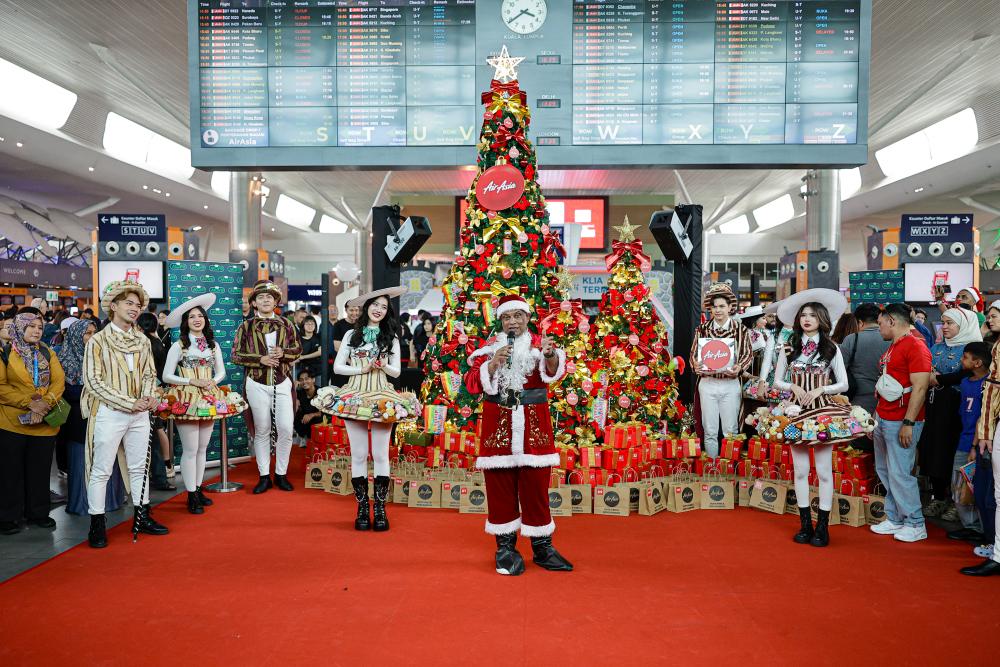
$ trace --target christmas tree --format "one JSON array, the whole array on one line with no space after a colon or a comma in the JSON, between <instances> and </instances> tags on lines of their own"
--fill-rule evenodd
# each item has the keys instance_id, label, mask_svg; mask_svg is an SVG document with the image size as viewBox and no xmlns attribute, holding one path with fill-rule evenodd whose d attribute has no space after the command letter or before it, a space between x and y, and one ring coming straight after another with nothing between
<instances>
[{"instance_id":1,"label":"christmas tree","mask_svg":"<svg viewBox=\"0 0 1000 667\"><path fill-rule=\"evenodd\" d=\"M658 433L663 425L676 432L685 409L678 399L675 371L683 371L682 360L664 358L663 353L668 347L667 333L650 300L650 291L644 281L643 273L651 269L651 259L642 252L642 242L634 238L635 226L631 225L626 217L623 225L616 227L620 238L612 243L612 253L604 257L610 276L608 290L602 298L599 313L590 332L589 348L604 350L596 376L603 381L604 389L595 404L599 414L604 408L602 401L606 399L607 423L642 422Z\"/></svg>"},{"instance_id":2,"label":"christmas tree","mask_svg":"<svg viewBox=\"0 0 1000 667\"><path fill-rule=\"evenodd\" d=\"M577 448L582 444L593 443L599 428L592 410L594 402L601 390L601 383L594 380L594 371L600 367L600 362L591 358L593 351L589 344L590 325L587 316L583 313L581 300L568 298L572 284L572 276L563 267L556 276L563 299L550 301L549 306L539 312L540 330L555 341L558 347L566 352L566 372L561 380L549 385L549 403L556 442L558 446Z\"/></svg>"},{"instance_id":3,"label":"christmas tree","mask_svg":"<svg viewBox=\"0 0 1000 667\"><path fill-rule=\"evenodd\" d=\"M521 294L533 306L544 306L559 295L554 271L558 263L561 246L557 236L549 231L545 201L538 186L534 145L526 138L531 116L525 93L518 87L516 67L524 59L510 57L505 45L499 55L486 60L496 70L489 90L481 95L485 110L478 144L477 173L465 199L468 205L460 234L460 252L442 287L445 298L444 310L423 358L426 379L420 391L423 405L447 406L447 423L460 430L473 430L480 399L467 393L461 378L468 369L467 357L495 333L499 323L493 312L502 295Z\"/></svg>"}]
</instances>

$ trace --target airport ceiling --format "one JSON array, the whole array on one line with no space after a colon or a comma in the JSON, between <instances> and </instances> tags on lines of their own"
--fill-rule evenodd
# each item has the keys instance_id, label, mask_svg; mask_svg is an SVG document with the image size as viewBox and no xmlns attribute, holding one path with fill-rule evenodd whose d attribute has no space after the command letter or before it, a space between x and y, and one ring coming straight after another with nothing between
<instances>
[{"instance_id":1,"label":"airport ceiling","mask_svg":"<svg viewBox=\"0 0 1000 667\"><path fill-rule=\"evenodd\" d=\"M150 179L140 173L126 180L116 169L86 171L86 155L80 154L81 170L67 167L67 152L99 150L106 112L114 111L180 143L188 145L188 112L186 0L0 0L0 56L77 93L81 99L63 132L71 137L73 146L46 145L44 153L28 150L18 155L6 141L0 151L18 157L0 164L0 185L18 194L33 192L54 201L71 198L91 204L108 196L146 198L136 184ZM980 148L1000 142L1000 3L996 0L874 0L870 120L885 126L869 139L873 151L965 108L975 108L980 128ZM718 220L769 201L799 186L802 170L699 170L679 171L691 199L705 206L706 215L719 211ZM338 214L332 203L344 200L363 219L381 187L386 173L375 171L265 172L269 186L331 214ZM683 200L681 185L673 169L588 170L582 171L544 170L544 151L540 153L542 187L547 194L672 194ZM464 193L472 177L469 171L393 171L385 194L455 195ZM965 171L931 194L936 198L973 194L980 200L996 201L1000 180L990 169ZM221 221L227 220L223 201L211 198L208 174L195 175L196 188L176 194L170 205ZM845 220L889 208L896 199L868 191L883 177L872 164L862 170L867 182L859 200L845 205ZM801 233L801 225L788 223L774 231L790 239ZM152 206L168 204L149 197ZM727 209L739 197L738 208Z\"/></svg>"}]
</instances>

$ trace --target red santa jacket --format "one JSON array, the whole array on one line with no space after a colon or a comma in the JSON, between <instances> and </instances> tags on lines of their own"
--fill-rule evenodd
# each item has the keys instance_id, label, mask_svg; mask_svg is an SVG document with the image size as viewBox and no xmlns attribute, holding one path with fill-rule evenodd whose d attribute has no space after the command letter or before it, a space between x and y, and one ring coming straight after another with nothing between
<instances>
[{"instance_id":1,"label":"red santa jacket","mask_svg":"<svg viewBox=\"0 0 1000 667\"><path fill-rule=\"evenodd\" d=\"M523 405L511 410L489 401L484 401L480 423L480 453L476 466L481 469L528 467L548 467L560 463L555 449L548 403ZM467 388L471 394L498 394L498 388L488 369L488 363L496 351L505 345L506 341L493 337L469 357L470 369L463 377ZM524 389L539 389L562 378L565 372L565 352L556 350L559 362L555 375L549 376L546 371L544 358L541 352L541 335L531 334L531 356L538 360L525 380Z\"/></svg>"}]
</instances>

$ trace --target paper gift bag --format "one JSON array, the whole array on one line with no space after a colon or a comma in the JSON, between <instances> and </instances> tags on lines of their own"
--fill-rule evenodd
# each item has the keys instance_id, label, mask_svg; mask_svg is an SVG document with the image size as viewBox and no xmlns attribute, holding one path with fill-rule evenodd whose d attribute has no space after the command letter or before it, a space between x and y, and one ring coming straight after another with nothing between
<instances>
[{"instance_id":1,"label":"paper gift bag","mask_svg":"<svg viewBox=\"0 0 1000 667\"><path fill-rule=\"evenodd\" d=\"M392 494L391 501L394 503L408 505L409 494L411 478L408 476L406 477L393 477L392 482Z\"/></svg>"},{"instance_id":2,"label":"paper gift bag","mask_svg":"<svg viewBox=\"0 0 1000 667\"><path fill-rule=\"evenodd\" d=\"M316 454L308 464L305 473L304 487L310 489L325 489L327 476L326 471L329 470L332 474L332 466L330 466L324 455Z\"/></svg>"},{"instance_id":3,"label":"paper gift bag","mask_svg":"<svg viewBox=\"0 0 1000 667\"><path fill-rule=\"evenodd\" d=\"M435 508L439 508L441 504L440 498L441 482L434 480L412 480L410 484L408 503L408 507Z\"/></svg>"},{"instance_id":4,"label":"paper gift bag","mask_svg":"<svg viewBox=\"0 0 1000 667\"><path fill-rule=\"evenodd\" d=\"M651 516L666 510L666 499L663 485L659 480L645 483L640 496L639 514L645 516Z\"/></svg>"},{"instance_id":5,"label":"paper gift bag","mask_svg":"<svg viewBox=\"0 0 1000 667\"><path fill-rule=\"evenodd\" d=\"M798 516L799 512L798 507L798 498L793 483L786 479L786 485L787 489L784 513Z\"/></svg>"},{"instance_id":6,"label":"paper gift bag","mask_svg":"<svg viewBox=\"0 0 1000 667\"><path fill-rule=\"evenodd\" d=\"M352 495L353 491L351 483L351 476L350 469L337 467L331 464L326 486L324 490L329 493L340 495Z\"/></svg>"},{"instance_id":7,"label":"paper gift bag","mask_svg":"<svg viewBox=\"0 0 1000 667\"><path fill-rule=\"evenodd\" d=\"M667 486L667 510L671 512L678 513L695 510L700 508L701 503L700 492L701 494L700 483L693 479L687 480L683 479L679 480L675 477Z\"/></svg>"},{"instance_id":8,"label":"paper gift bag","mask_svg":"<svg viewBox=\"0 0 1000 667\"><path fill-rule=\"evenodd\" d=\"M453 509L458 510L460 506L462 482L445 481L441 482L440 505L441 508Z\"/></svg>"},{"instance_id":9,"label":"paper gift bag","mask_svg":"<svg viewBox=\"0 0 1000 667\"><path fill-rule=\"evenodd\" d=\"M847 495L840 493L834 494L834 506L837 510L840 525L855 527L863 527L867 525L865 514L865 506L861 497L853 495Z\"/></svg>"},{"instance_id":10,"label":"paper gift bag","mask_svg":"<svg viewBox=\"0 0 1000 667\"><path fill-rule=\"evenodd\" d=\"M784 482L779 480L758 479L753 484L749 502L749 507L777 514L785 513L786 497L789 489Z\"/></svg>"},{"instance_id":11,"label":"paper gift bag","mask_svg":"<svg viewBox=\"0 0 1000 667\"><path fill-rule=\"evenodd\" d=\"M735 491L733 482L720 478L716 479L711 479L703 481L701 485L700 500L700 506L701 510L720 509L732 510L735 506Z\"/></svg>"},{"instance_id":12,"label":"paper gift bag","mask_svg":"<svg viewBox=\"0 0 1000 667\"><path fill-rule=\"evenodd\" d=\"M485 486L485 476L483 471L478 469L469 471L466 476L467 481L475 485Z\"/></svg>"},{"instance_id":13,"label":"paper gift bag","mask_svg":"<svg viewBox=\"0 0 1000 667\"><path fill-rule=\"evenodd\" d=\"M819 505L819 492L817 487L810 487L809 494L809 501L812 520L816 521L818 517ZM840 515L837 498L837 494L834 494L833 503L833 508L830 513L829 518L829 525L840 525Z\"/></svg>"},{"instance_id":14,"label":"paper gift bag","mask_svg":"<svg viewBox=\"0 0 1000 667\"><path fill-rule=\"evenodd\" d=\"M592 485L585 483L569 483L559 488L566 489L570 495L572 514L589 514L593 513L593 498ZM568 479L572 479L575 476L571 473Z\"/></svg>"},{"instance_id":15,"label":"paper gift bag","mask_svg":"<svg viewBox=\"0 0 1000 667\"><path fill-rule=\"evenodd\" d=\"M866 523L869 525L879 524L887 519L885 511L885 496L873 493L871 493L861 495L863 501ZM881 483L877 486L881 487Z\"/></svg>"},{"instance_id":16,"label":"paper gift bag","mask_svg":"<svg viewBox=\"0 0 1000 667\"><path fill-rule=\"evenodd\" d=\"M643 483L639 481L633 481L629 482L620 482L614 487L620 489L623 495L628 498L630 511L635 512L639 512L640 503L640 499L643 492Z\"/></svg>"},{"instance_id":17,"label":"paper gift bag","mask_svg":"<svg viewBox=\"0 0 1000 667\"><path fill-rule=\"evenodd\" d=\"M488 514L488 501L485 487L467 484L461 485L461 498L459 510L460 514Z\"/></svg>"},{"instance_id":18,"label":"paper gift bag","mask_svg":"<svg viewBox=\"0 0 1000 667\"><path fill-rule=\"evenodd\" d=\"M593 510L594 514L598 515L627 517L630 513L630 509L629 500L625 491L618 487L601 485L594 488Z\"/></svg>"},{"instance_id":19,"label":"paper gift bag","mask_svg":"<svg viewBox=\"0 0 1000 667\"><path fill-rule=\"evenodd\" d=\"M740 507L749 507L750 498L753 487L753 479L739 479L736 484L737 498L737 505Z\"/></svg>"},{"instance_id":20,"label":"paper gift bag","mask_svg":"<svg viewBox=\"0 0 1000 667\"><path fill-rule=\"evenodd\" d=\"M548 498L550 514L555 517L564 517L571 516L573 512L572 507L571 493L567 487L557 487L548 489Z\"/></svg>"}]
</instances>

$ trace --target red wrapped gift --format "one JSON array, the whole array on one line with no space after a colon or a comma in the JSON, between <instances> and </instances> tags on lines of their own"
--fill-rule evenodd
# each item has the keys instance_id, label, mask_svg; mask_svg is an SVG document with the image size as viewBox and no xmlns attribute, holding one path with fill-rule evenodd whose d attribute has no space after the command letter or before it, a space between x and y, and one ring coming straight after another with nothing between
<instances>
[{"instance_id":1,"label":"red wrapped gift","mask_svg":"<svg viewBox=\"0 0 1000 667\"><path fill-rule=\"evenodd\" d=\"M768 459L768 443L760 438L754 437L749 440L747 444L747 457L756 461L762 461Z\"/></svg>"},{"instance_id":2,"label":"red wrapped gift","mask_svg":"<svg viewBox=\"0 0 1000 667\"><path fill-rule=\"evenodd\" d=\"M741 456L742 449L746 441L744 438L724 438L722 442L720 453L721 457L732 460L739 459Z\"/></svg>"},{"instance_id":3,"label":"red wrapped gift","mask_svg":"<svg viewBox=\"0 0 1000 667\"><path fill-rule=\"evenodd\" d=\"M605 432L605 445L609 446L616 449L623 449L641 446L643 437L646 431L646 425L639 423L624 423L622 424L614 424L608 427Z\"/></svg>"},{"instance_id":4,"label":"red wrapped gift","mask_svg":"<svg viewBox=\"0 0 1000 667\"><path fill-rule=\"evenodd\" d=\"M859 480L854 480L857 490L857 495L861 496L868 495L875 495L875 487L878 483L878 479L872 478L871 479Z\"/></svg>"},{"instance_id":5,"label":"red wrapped gift","mask_svg":"<svg viewBox=\"0 0 1000 667\"><path fill-rule=\"evenodd\" d=\"M556 488L561 487L566 477L567 473L566 469L554 468L550 470L549 488Z\"/></svg>"},{"instance_id":6,"label":"red wrapped gift","mask_svg":"<svg viewBox=\"0 0 1000 667\"><path fill-rule=\"evenodd\" d=\"M464 469L471 467L473 457L470 457L464 453L452 452L447 454L447 461L450 466L452 466Z\"/></svg>"},{"instance_id":7,"label":"red wrapped gift","mask_svg":"<svg viewBox=\"0 0 1000 667\"><path fill-rule=\"evenodd\" d=\"M466 454L473 455L478 455L480 448L480 442L477 432L461 432L461 451Z\"/></svg>"},{"instance_id":8,"label":"red wrapped gift","mask_svg":"<svg viewBox=\"0 0 1000 667\"><path fill-rule=\"evenodd\" d=\"M750 459L744 459L737 462L735 468L735 474L740 477L748 478L757 477L761 477L763 473L761 466L762 461L757 461Z\"/></svg>"},{"instance_id":9,"label":"red wrapped gift","mask_svg":"<svg viewBox=\"0 0 1000 667\"><path fill-rule=\"evenodd\" d=\"M327 441L329 444L342 445L348 445L349 441L347 436L346 429L341 427L330 427Z\"/></svg>"},{"instance_id":10,"label":"red wrapped gift","mask_svg":"<svg viewBox=\"0 0 1000 667\"><path fill-rule=\"evenodd\" d=\"M809 486L815 487L819 485L819 480L818 473L813 470L809 472L808 480Z\"/></svg>"},{"instance_id":11,"label":"red wrapped gift","mask_svg":"<svg viewBox=\"0 0 1000 667\"><path fill-rule=\"evenodd\" d=\"M721 457L716 460L716 466L722 475L731 476L735 474L735 462L725 457Z\"/></svg>"},{"instance_id":12,"label":"red wrapped gift","mask_svg":"<svg viewBox=\"0 0 1000 667\"><path fill-rule=\"evenodd\" d=\"M578 465L582 468L596 468L601 466L601 448L595 447L581 447L578 458Z\"/></svg>"},{"instance_id":13,"label":"red wrapped gift","mask_svg":"<svg viewBox=\"0 0 1000 667\"><path fill-rule=\"evenodd\" d=\"M660 459L664 458L664 440L660 439L655 440L651 440L648 446L649 458L651 460Z\"/></svg>"},{"instance_id":14,"label":"red wrapped gift","mask_svg":"<svg viewBox=\"0 0 1000 667\"><path fill-rule=\"evenodd\" d=\"M558 451L560 458L560 463L559 467L565 469L569 470L575 467L578 459L578 455L575 449L571 447L559 447Z\"/></svg>"},{"instance_id":15,"label":"red wrapped gift","mask_svg":"<svg viewBox=\"0 0 1000 667\"><path fill-rule=\"evenodd\" d=\"M606 479L607 471L600 468L580 468L569 473L573 476L575 482L582 473L583 482L592 485L603 485Z\"/></svg>"},{"instance_id":16,"label":"red wrapped gift","mask_svg":"<svg viewBox=\"0 0 1000 667\"><path fill-rule=\"evenodd\" d=\"M634 468L638 468L639 463L638 456L638 448L633 447L626 449L606 449L603 451L601 468L611 471L621 472L629 467Z\"/></svg>"},{"instance_id":17,"label":"red wrapped gift","mask_svg":"<svg viewBox=\"0 0 1000 667\"><path fill-rule=\"evenodd\" d=\"M788 481L794 480L794 469L793 465L789 464L781 464L778 468L781 479Z\"/></svg>"},{"instance_id":18,"label":"red wrapped gift","mask_svg":"<svg viewBox=\"0 0 1000 667\"><path fill-rule=\"evenodd\" d=\"M426 447L426 458L428 467L439 467L443 465L445 460L444 451L440 446Z\"/></svg>"},{"instance_id":19,"label":"red wrapped gift","mask_svg":"<svg viewBox=\"0 0 1000 667\"><path fill-rule=\"evenodd\" d=\"M702 452L699 439L690 437L688 438L682 438L678 440L680 448L681 457L695 457L700 456Z\"/></svg>"},{"instance_id":20,"label":"red wrapped gift","mask_svg":"<svg viewBox=\"0 0 1000 667\"><path fill-rule=\"evenodd\" d=\"M714 472L717 467L718 458L714 459L706 456L702 456L694 460L694 470L695 474L702 475L706 474L706 472L710 471Z\"/></svg>"},{"instance_id":21,"label":"red wrapped gift","mask_svg":"<svg viewBox=\"0 0 1000 667\"><path fill-rule=\"evenodd\" d=\"M310 435L311 439L321 443L327 442L327 433L330 428L328 425L318 424L313 424L311 427L311 433Z\"/></svg>"},{"instance_id":22,"label":"red wrapped gift","mask_svg":"<svg viewBox=\"0 0 1000 667\"><path fill-rule=\"evenodd\" d=\"M867 479L873 477L875 472L874 467L874 455L871 453L860 453L853 456L847 460L844 470L845 475L855 479Z\"/></svg>"},{"instance_id":23,"label":"red wrapped gift","mask_svg":"<svg viewBox=\"0 0 1000 667\"><path fill-rule=\"evenodd\" d=\"M770 463L774 465L791 465L791 450L790 445L775 443L770 449Z\"/></svg>"}]
</instances>

